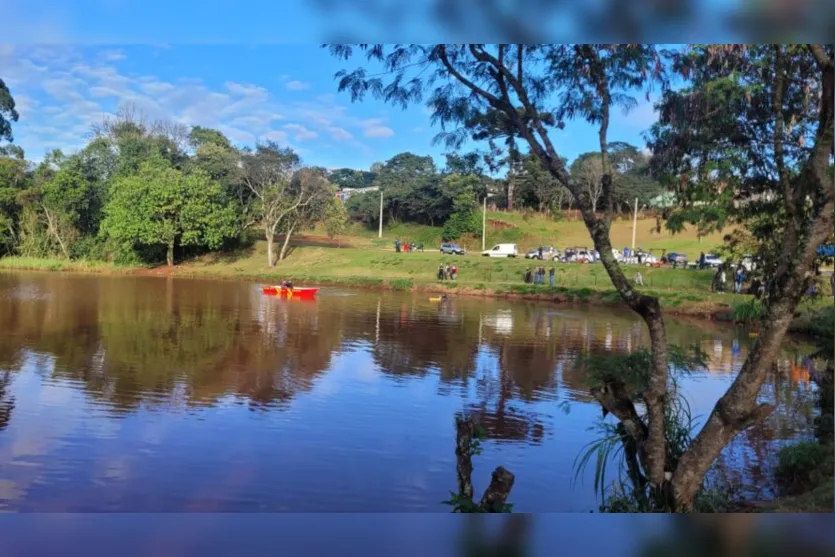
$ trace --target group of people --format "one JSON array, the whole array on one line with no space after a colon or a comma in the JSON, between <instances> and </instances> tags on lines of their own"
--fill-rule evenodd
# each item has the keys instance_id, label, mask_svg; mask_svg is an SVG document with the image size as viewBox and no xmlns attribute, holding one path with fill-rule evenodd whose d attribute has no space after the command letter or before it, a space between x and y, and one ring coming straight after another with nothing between
<instances>
[{"instance_id":1,"label":"group of people","mask_svg":"<svg viewBox=\"0 0 835 557\"><path fill-rule=\"evenodd\" d=\"M543 285L545 281L546 270L544 266L540 266L532 270L529 266L524 273L524 281L526 284ZM550 286L555 286L555 267L552 265L548 270L549 282Z\"/></svg>"},{"instance_id":2,"label":"group of people","mask_svg":"<svg viewBox=\"0 0 835 557\"><path fill-rule=\"evenodd\" d=\"M437 276L437 280L457 280L458 276L458 269L457 265L450 265L445 263L439 265Z\"/></svg>"},{"instance_id":3,"label":"group of people","mask_svg":"<svg viewBox=\"0 0 835 557\"><path fill-rule=\"evenodd\" d=\"M642 248L636 248L633 253L628 247L623 247L623 256L624 260L629 260L630 256L637 260L638 264L642 264L645 256L645 253Z\"/></svg>"},{"instance_id":4,"label":"group of people","mask_svg":"<svg viewBox=\"0 0 835 557\"><path fill-rule=\"evenodd\" d=\"M728 275L728 270L726 270L725 265L720 265L718 268L713 280L712 287L712 291L717 292L724 293L726 290ZM745 275L743 266L741 264L737 266L735 271L731 270L733 277L733 292L736 294L741 294L743 285L745 281Z\"/></svg>"},{"instance_id":5,"label":"group of people","mask_svg":"<svg viewBox=\"0 0 835 557\"><path fill-rule=\"evenodd\" d=\"M410 242L408 241L401 242L398 237L395 241L395 249L396 253L401 253L401 248L404 253L419 251L424 252L424 243L417 243L417 244L413 241Z\"/></svg>"}]
</instances>

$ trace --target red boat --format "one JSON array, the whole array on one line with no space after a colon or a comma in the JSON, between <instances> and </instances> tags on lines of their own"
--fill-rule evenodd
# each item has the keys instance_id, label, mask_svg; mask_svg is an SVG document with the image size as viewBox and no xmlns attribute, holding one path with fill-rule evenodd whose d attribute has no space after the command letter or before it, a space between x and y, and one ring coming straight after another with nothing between
<instances>
[{"instance_id":1,"label":"red boat","mask_svg":"<svg viewBox=\"0 0 835 557\"><path fill-rule=\"evenodd\" d=\"M309 299L315 296L319 289L316 287L296 287L290 288L279 285L273 285L271 286L263 286L262 289L263 294L268 295L279 296L289 298L305 298Z\"/></svg>"}]
</instances>

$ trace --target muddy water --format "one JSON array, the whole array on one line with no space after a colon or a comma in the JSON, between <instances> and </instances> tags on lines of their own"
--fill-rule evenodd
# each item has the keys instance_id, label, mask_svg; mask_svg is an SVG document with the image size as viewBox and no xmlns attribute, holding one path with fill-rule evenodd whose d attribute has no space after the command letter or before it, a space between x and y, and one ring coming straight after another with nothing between
<instances>
[{"instance_id":1,"label":"muddy water","mask_svg":"<svg viewBox=\"0 0 835 557\"><path fill-rule=\"evenodd\" d=\"M574 483L574 458L597 434L590 430L601 414L575 364L578 354L628 352L647 342L643 326L628 312L504 301L459 298L441 305L422 295L323 289L315 302L264 297L255 283L144 277L104 277L4 272L0 276L0 511L449 511L441 503L455 487L454 415L464 410L477 413L488 431L482 454L475 459L475 489L486 488L491 470L501 463L518 478L510 498L518 512L585 512L596 507L590 472ZM778 405L774 416L740 436L718 462L717 477L742 490L767 489L776 446L809 434L814 392L799 362L808 347L787 342L780 364L762 394ZM699 344L711 360L708 368L682 379L682 388L696 417L705 417L741 365L752 338L745 331L698 322L669 321L670 342L684 345Z\"/></svg>"}]
</instances>

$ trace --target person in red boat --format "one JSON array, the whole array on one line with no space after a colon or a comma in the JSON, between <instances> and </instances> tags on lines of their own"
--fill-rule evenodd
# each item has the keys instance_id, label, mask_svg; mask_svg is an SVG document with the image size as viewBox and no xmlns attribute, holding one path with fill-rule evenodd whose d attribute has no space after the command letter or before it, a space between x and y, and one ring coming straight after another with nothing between
<instances>
[{"instance_id":1,"label":"person in red boat","mask_svg":"<svg viewBox=\"0 0 835 557\"><path fill-rule=\"evenodd\" d=\"M285 288L291 291L293 290L293 285L292 281L286 280L281 283L281 287L284 288Z\"/></svg>"}]
</instances>

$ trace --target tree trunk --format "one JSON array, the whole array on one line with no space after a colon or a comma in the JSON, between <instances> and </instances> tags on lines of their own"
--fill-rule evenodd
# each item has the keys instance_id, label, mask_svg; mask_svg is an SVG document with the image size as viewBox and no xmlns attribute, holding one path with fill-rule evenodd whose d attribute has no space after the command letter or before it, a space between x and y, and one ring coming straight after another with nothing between
<instances>
[{"instance_id":1,"label":"tree trunk","mask_svg":"<svg viewBox=\"0 0 835 557\"><path fill-rule=\"evenodd\" d=\"M61 250L65 258L69 260L69 256L67 248L58 231L58 219L57 215L53 215L46 207L45 205L41 205L44 211L44 214L47 220L47 226L48 232L52 234L58 243Z\"/></svg>"},{"instance_id":2,"label":"tree trunk","mask_svg":"<svg viewBox=\"0 0 835 557\"><path fill-rule=\"evenodd\" d=\"M265 230L265 236L267 243L267 257L268 267L272 267L275 265L274 254L274 234L268 226Z\"/></svg>"},{"instance_id":3,"label":"tree trunk","mask_svg":"<svg viewBox=\"0 0 835 557\"><path fill-rule=\"evenodd\" d=\"M283 261L285 258L290 239L295 228L297 224L293 223L290 227L286 233L284 241L281 249L279 255L279 261Z\"/></svg>"},{"instance_id":4,"label":"tree trunk","mask_svg":"<svg viewBox=\"0 0 835 557\"><path fill-rule=\"evenodd\" d=\"M174 264L174 242L169 242L167 247L167 251L166 258L167 266L172 267Z\"/></svg>"},{"instance_id":5,"label":"tree trunk","mask_svg":"<svg viewBox=\"0 0 835 557\"><path fill-rule=\"evenodd\" d=\"M514 185L510 179L507 185L507 209L509 212L514 210Z\"/></svg>"}]
</instances>

